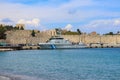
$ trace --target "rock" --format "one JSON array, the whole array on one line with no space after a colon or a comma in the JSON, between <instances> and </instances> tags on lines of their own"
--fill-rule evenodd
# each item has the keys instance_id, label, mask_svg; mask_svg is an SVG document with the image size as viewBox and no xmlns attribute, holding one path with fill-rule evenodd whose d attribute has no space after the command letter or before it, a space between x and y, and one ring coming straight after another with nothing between
<instances>
[{"instance_id":1,"label":"rock","mask_svg":"<svg viewBox=\"0 0 120 80\"><path fill-rule=\"evenodd\" d=\"M0 80L12 80L9 78L4 76L0 76Z\"/></svg>"}]
</instances>

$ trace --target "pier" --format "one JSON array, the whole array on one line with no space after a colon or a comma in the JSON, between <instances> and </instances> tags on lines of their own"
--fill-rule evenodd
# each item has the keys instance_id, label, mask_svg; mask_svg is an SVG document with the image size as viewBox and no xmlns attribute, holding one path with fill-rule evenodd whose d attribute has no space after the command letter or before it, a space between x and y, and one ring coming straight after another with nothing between
<instances>
[{"instance_id":1,"label":"pier","mask_svg":"<svg viewBox=\"0 0 120 80\"><path fill-rule=\"evenodd\" d=\"M33 50L40 49L40 46L34 45L36 46L22 46L22 48L20 49L25 50Z\"/></svg>"},{"instance_id":2,"label":"pier","mask_svg":"<svg viewBox=\"0 0 120 80\"><path fill-rule=\"evenodd\" d=\"M21 46L15 45L17 46L13 45L15 46L0 46L0 51L7 51L20 50L41 50L40 46L36 45L25 45ZM87 44L87 48L120 48L120 44L116 44L102 43L89 43L91 44Z\"/></svg>"},{"instance_id":3,"label":"pier","mask_svg":"<svg viewBox=\"0 0 120 80\"><path fill-rule=\"evenodd\" d=\"M116 44L104 43L91 43L87 46L90 48L120 48L120 44Z\"/></svg>"}]
</instances>

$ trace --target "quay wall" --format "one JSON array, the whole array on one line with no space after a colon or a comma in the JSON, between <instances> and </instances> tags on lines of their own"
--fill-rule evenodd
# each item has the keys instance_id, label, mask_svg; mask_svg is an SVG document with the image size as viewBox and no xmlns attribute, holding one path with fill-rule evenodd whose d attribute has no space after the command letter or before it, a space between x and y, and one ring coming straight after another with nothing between
<instances>
[{"instance_id":1,"label":"quay wall","mask_svg":"<svg viewBox=\"0 0 120 80\"><path fill-rule=\"evenodd\" d=\"M28 30L18 30L14 31L10 31L6 32L7 35L6 42L13 44L37 44L41 42L45 42L52 36L50 33L40 32L36 32L35 37L32 37L31 34L32 31ZM84 42L84 43L90 45L88 44L94 43L98 43L111 44L115 44L113 45L118 44L120 43L120 35L101 35L103 36L99 35L62 35L62 37L64 37L66 39L71 41L75 43L78 43L79 41Z\"/></svg>"}]
</instances>

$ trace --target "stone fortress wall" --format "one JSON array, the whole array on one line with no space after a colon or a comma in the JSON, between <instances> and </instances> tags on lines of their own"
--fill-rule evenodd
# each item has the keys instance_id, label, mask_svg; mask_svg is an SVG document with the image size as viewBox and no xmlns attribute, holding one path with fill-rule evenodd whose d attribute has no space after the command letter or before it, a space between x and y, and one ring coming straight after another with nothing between
<instances>
[{"instance_id":1,"label":"stone fortress wall","mask_svg":"<svg viewBox=\"0 0 120 80\"><path fill-rule=\"evenodd\" d=\"M10 31L6 32L7 36L6 42L13 44L37 44L41 42L45 42L52 36L56 35L55 31L53 30L54 31L50 31L40 32L36 31L36 36L34 37L31 36L31 32L33 31L29 30L17 30L15 31ZM79 41L83 42L88 45L92 43L94 44L99 43L108 44L106 45L110 44L115 45L120 43L120 35L101 35L103 36L97 35L87 35L83 34L85 35L62 35L62 37L64 37L66 39L72 41L70 42L78 43Z\"/></svg>"},{"instance_id":2,"label":"stone fortress wall","mask_svg":"<svg viewBox=\"0 0 120 80\"><path fill-rule=\"evenodd\" d=\"M92 45L92 47L97 47L95 46L100 47L101 47L101 44L103 44L103 47L112 47L112 46L116 47L120 47L120 35L101 35L103 36L97 35L81 35L80 37L80 41L83 42L89 46L90 46L91 43ZM64 35L62 36L66 39L68 39L73 42L79 42L79 36L77 35Z\"/></svg>"}]
</instances>

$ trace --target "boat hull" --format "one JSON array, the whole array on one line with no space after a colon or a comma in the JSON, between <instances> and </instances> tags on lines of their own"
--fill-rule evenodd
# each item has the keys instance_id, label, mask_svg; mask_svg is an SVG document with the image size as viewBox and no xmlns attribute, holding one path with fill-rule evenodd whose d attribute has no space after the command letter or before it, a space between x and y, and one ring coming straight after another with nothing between
<instances>
[{"instance_id":1,"label":"boat hull","mask_svg":"<svg viewBox=\"0 0 120 80\"><path fill-rule=\"evenodd\" d=\"M40 48L43 49L75 49L82 48L86 48L86 46L85 45L81 45L75 44L77 45L67 44L63 45L65 44L39 44Z\"/></svg>"}]
</instances>

